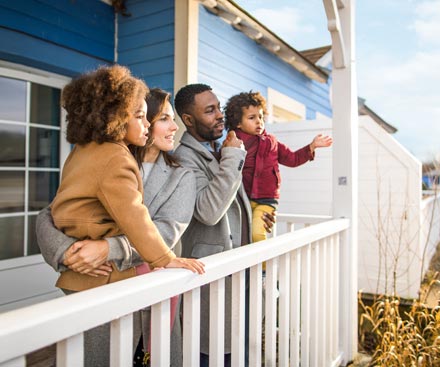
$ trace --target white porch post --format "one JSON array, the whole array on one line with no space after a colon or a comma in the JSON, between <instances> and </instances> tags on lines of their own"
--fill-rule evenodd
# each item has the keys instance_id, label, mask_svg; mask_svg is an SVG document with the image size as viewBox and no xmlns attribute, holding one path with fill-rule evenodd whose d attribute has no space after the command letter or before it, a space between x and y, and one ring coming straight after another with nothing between
<instances>
[{"instance_id":1,"label":"white porch post","mask_svg":"<svg viewBox=\"0 0 440 367\"><path fill-rule=\"evenodd\" d=\"M355 54L355 0L324 0L328 22L328 28L332 35L333 68L332 72L333 80L332 90L333 126L333 137L334 141L333 154L333 218L345 217L350 219L351 225L346 236L341 236L340 264L342 276L340 287L340 347L344 353L343 358L344 366L352 359L357 351L357 275L358 217L358 111Z\"/></svg>"}]
</instances>

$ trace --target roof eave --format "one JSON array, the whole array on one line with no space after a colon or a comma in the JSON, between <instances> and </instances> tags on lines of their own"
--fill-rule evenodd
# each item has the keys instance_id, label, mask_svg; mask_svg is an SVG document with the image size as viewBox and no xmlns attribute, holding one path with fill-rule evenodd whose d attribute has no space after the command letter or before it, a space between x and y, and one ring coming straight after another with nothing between
<instances>
[{"instance_id":1,"label":"roof eave","mask_svg":"<svg viewBox=\"0 0 440 367\"><path fill-rule=\"evenodd\" d=\"M306 76L311 79L321 83L326 83L328 79L328 75L306 58L302 56L300 52L296 50L243 9L232 0L199 0L204 7L209 11L222 19L236 29L240 31L253 40Z\"/></svg>"}]
</instances>

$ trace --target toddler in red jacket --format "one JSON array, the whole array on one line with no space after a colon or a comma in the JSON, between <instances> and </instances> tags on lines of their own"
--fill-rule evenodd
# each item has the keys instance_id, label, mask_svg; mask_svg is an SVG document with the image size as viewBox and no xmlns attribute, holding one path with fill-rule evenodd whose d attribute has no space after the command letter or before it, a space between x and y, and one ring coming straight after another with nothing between
<instances>
[{"instance_id":1,"label":"toddler in red jacket","mask_svg":"<svg viewBox=\"0 0 440 367\"><path fill-rule=\"evenodd\" d=\"M238 138L242 140L246 149L247 153L243 169L243 184L251 204L253 216L252 221L252 242L266 240L266 230L262 219L263 213L272 213L277 206L280 192L280 179L279 164L291 167L299 166L314 159L314 153L316 148L332 146L332 138L320 134L316 136L310 144L296 151L292 151L289 147L277 141L275 136L266 132L264 118L267 113L265 98L258 92L249 91L232 96L225 105L225 122L227 130L234 130Z\"/></svg>"}]
</instances>

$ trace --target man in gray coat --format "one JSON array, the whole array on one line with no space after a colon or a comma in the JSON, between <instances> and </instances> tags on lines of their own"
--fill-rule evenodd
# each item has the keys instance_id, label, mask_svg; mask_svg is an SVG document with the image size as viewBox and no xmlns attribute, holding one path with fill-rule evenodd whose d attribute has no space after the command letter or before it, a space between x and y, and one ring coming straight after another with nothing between
<instances>
[{"instance_id":1,"label":"man in gray coat","mask_svg":"<svg viewBox=\"0 0 440 367\"><path fill-rule=\"evenodd\" d=\"M209 86L202 84L190 84L179 90L175 97L175 108L187 130L182 136L180 144L174 153L184 167L192 169L196 177L196 200L193 218L181 239L182 245L182 256L199 258L229 250L249 243L251 238L251 224L252 214L250 205L242 184L242 169L246 154L242 141L231 131L222 145L216 140L222 137L224 128L224 118L218 99ZM201 355L200 367L209 365L209 285L201 288L201 341L200 345ZM230 338L231 334L230 324L231 320L230 276L226 279L225 322L225 366L229 365L231 348ZM268 216L266 222L270 228L274 217Z\"/></svg>"}]
</instances>

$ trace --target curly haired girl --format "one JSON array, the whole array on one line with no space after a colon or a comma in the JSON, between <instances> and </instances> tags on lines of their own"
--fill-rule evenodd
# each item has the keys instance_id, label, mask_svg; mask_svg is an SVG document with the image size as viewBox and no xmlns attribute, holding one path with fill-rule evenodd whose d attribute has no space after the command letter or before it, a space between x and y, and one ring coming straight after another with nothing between
<instances>
[{"instance_id":1,"label":"curly haired girl","mask_svg":"<svg viewBox=\"0 0 440 367\"><path fill-rule=\"evenodd\" d=\"M75 145L65 163L63 170L61 184L51 205L55 226L69 236L81 239L98 239L125 234L144 260L153 267L179 267L202 273L204 264L192 259L177 258L165 243L151 219L148 211L143 204L143 185L138 165L129 149L129 145L142 146L147 143L149 122L146 117L147 109L145 98L149 90L144 82L132 76L127 68L117 65L97 69L74 80L63 89L62 96L62 104L67 112L67 140ZM67 270L60 275L56 286L71 291L80 291L137 275L134 267L121 272L113 265L113 271L107 276L91 276Z\"/></svg>"}]
</instances>

